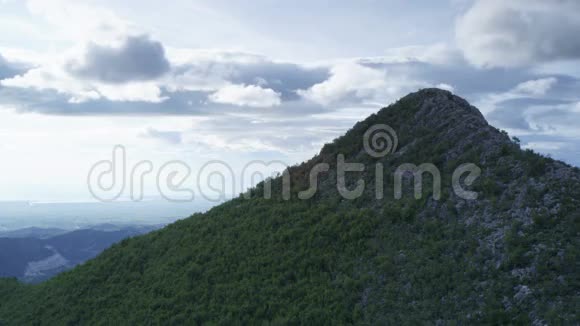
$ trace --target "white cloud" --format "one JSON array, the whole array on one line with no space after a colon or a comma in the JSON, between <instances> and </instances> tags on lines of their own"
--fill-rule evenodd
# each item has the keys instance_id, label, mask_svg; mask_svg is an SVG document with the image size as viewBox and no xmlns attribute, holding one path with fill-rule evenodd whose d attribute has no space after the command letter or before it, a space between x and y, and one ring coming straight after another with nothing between
<instances>
[{"instance_id":1,"label":"white cloud","mask_svg":"<svg viewBox=\"0 0 580 326\"><path fill-rule=\"evenodd\" d=\"M303 102L293 104L294 108L304 107L304 101L296 94L296 90L309 87L328 78L328 67L309 67L299 64L274 61L263 56L224 50L203 50L171 49L165 59L162 45L146 37L136 38L128 35L125 40L111 45L99 45L95 52L95 45L87 47L77 46L65 51L55 60L48 60L37 67L0 81L2 85L10 89L4 91L4 102L9 104L11 99L23 107L30 103L29 108L34 111L64 114L103 114L98 105L90 105L92 101L101 100L100 107L106 106L106 114L125 113L138 113L142 111L171 114L187 111L196 112L211 109L213 103L260 107L280 106L283 102ZM159 103L172 98L171 107L131 105L127 108L106 102L142 102ZM65 95L65 102L74 104L87 103L86 107L80 106L55 108ZM38 106L36 100L51 98L51 106L46 105ZM149 58L143 60L143 51ZM132 39L138 43L134 48ZM167 68L167 72L159 76Z\"/></svg>"},{"instance_id":2,"label":"white cloud","mask_svg":"<svg viewBox=\"0 0 580 326\"><path fill-rule=\"evenodd\" d=\"M101 42L113 40L120 35L125 35L130 34L136 31L135 26L128 21L121 18L112 11L102 7L96 6L94 2L90 4L79 1L71 0L26 0L27 9L34 15L42 17L55 28L58 35L53 35L53 37L68 39L77 42L83 42L90 40Z\"/></svg>"},{"instance_id":3,"label":"white cloud","mask_svg":"<svg viewBox=\"0 0 580 326\"><path fill-rule=\"evenodd\" d=\"M155 83L149 82L133 82L119 85L101 84L97 84L96 88L98 92L102 97L112 101L139 102L159 103L164 101L169 98L161 95L161 89Z\"/></svg>"},{"instance_id":4,"label":"white cloud","mask_svg":"<svg viewBox=\"0 0 580 326\"><path fill-rule=\"evenodd\" d=\"M534 142L530 142L526 143L523 147L527 149L533 149L538 151L542 151L559 150L566 146L567 144L563 142L541 141L536 141Z\"/></svg>"},{"instance_id":5,"label":"white cloud","mask_svg":"<svg viewBox=\"0 0 580 326\"><path fill-rule=\"evenodd\" d=\"M324 116L305 115L292 118L287 117L283 119L265 114L259 116L249 115L214 116L210 118L201 118L182 132L184 148L202 148L209 153L219 151L246 153L252 153L253 160L258 152L276 152L288 155L299 154L301 160L309 157L319 150L324 143L335 138L360 118L360 114L347 117L336 114L331 114ZM302 132L296 133L297 127Z\"/></svg>"},{"instance_id":6,"label":"white cloud","mask_svg":"<svg viewBox=\"0 0 580 326\"><path fill-rule=\"evenodd\" d=\"M438 84L434 87L438 88L452 92L454 92L455 88L451 85L445 83L441 83L439 84Z\"/></svg>"},{"instance_id":7,"label":"white cloud","mask_svg":"<svg viewBox=\"0 0 580 326\"><path fill-rule=\"evenodd\" d=\"M161 90L155 83L149 82L134 82L117 85L113 85L97 82L80 80L72 76L64 70L61 65L55 64L32 69L21 75L6 79L0 81L0 86L25 89L32 89L38 91L52 90L65 95L69 96L69 103L81 103L94 100L105 99L112 101L139 101L159 103L165 99L161 94Z\"/></svg>"},{"instance_id":8,"label":"white cloud","mask_svg":"<svg viewBox=\"0 0 580 326\"><path fill-rule=\"evenodd\" d=\"M376 56L369 58L358 58L340 61L331 66L329 78L307 89L298 90L297 93L304 98L329 108L340 108L356 106L361 107L373 106L378 107L383 106L410 92L422 88L431 87L435 85L404 70L408 67L412 67L414 63L386 63Z\"/></svg>"},{"instance_id":9,"label":"white cloud","mask_svg":"<svg viewBox=\"0 0 580 326\"><path fill-rule=\"evenodd\" d=\"M146 138L157 140L168 144L177 145L182 143L182 133L179 131L172 131L158 130L154 128L150 127L143 132L138 136Z\"/></svg>"},{"instance_id":10,"label":"white cloud","mask_svg":"<svg viewBox=\"0 0 580 326\"><path fill-rule=\"evenodd\" d=\"M546 62L563 59L580 59L580 39L577 34L580 29L580 2L576 0L545 1L541 0L477 0L469 10L458 19L456 26L456 41L467 59L472 63L481 67L513 67L529 65L539 62Z\"/></svg>"},{"instance_id":11,"label":"white cloud","mask_svg":"<svg viewBox=\"0 0 580 326\"><path fill-rule=\"evenodd\" d=\"M338 63L331 68L331 74L330 78L323 82L315 85L306 90L299 90L298 93L302 96L306 98L322 105L328 105L353 97L360 99L373 99L377 97L378 93L383 91L388 88L385 78L385 72L377 69L370 68L354 62Z\"/></svg>"},{"instance_id":12,"label":"white cloud","mask_svg":"<svg viewBox=\"0 0 580 326\"><path fill-rule=\"evenodd\" d=\"M191 49L167 48L167 55L169 59L174 67L172 74L163 80L169 91L173 92L182 91L215 91L230 84L229 79L242 67L250 65L262 64L268 60L256 54L246 53L235 51L229 51L214 49Z\"/></svg>"},{"instance_id":13,"label":"white cloud","mask_svg":"<svg viewBox=\"0 0 580 326\"><path fill-rule=\"evenodd\" d=\"M375 57L365 58L362 59L363 62L380 63L412 63L416 62L440 65L449 64L456 64L458 60L461 60L461 53L456 49L444 43L435 43L437 44L425 45L417 45L393 48L387 50L384 55Z\"/></svg>"},{"instance_id":14,"label":"white cloud","mask_svg":"<svg viewBox=\"0 0 580 326\"><path fill-rule=\"evenodd\" d=\"M575 110L575 104L562 104L559 105L532 106L524 110L521 115L528 125L530 130L540 135L549 135L576 138L580 137L580 131L578 128L577 123L580 119L579 112Z\"/></svg>"},{"instance_id":15,"label":"white cloud","mask_svg":"<svg viewBox=\"0 0 580 326\"><path fill-rule=\"evenodd\" d=\"M296 98L295 90L309 87L324 80L328 77L328 67L308 67L302 64L276 61L264 56L236 51L209 49L182 49L168 48L168 55L173 67L171 74L162 81L170 92L196 91L212 92L232 84L256 85L273 89L276 93L280 93L283 100L287 100L292 97Z\"/></svg>"},{"instance_id":16,"label":"white cloud","mask_svg":"<svg viewBox=\"0 0 580 326\"><path fill-rule=\"evenodd\" d=\"M78 82L72 78L57 65L50 65L32 69L21 75L6 79L0 81L0 86L18 88L33 89L38 91L53 90L59 93L69 95L72 102L80 102L92 99L97 99L101 97L93 88Z\"/></svg>"},{"instance_id":17,"label":"white cloud","mask_svg":"<svg viewBox=\"0 0 580 326\"><path fill-rule=\"evenodd\" d=\"M51 51L42 52L42 53L32 50L19 48L5 47L0 46L0 53L6 60L24 67L33 67L42 65L52 61L59 56L52 53L48 53Z\"/></svg>"},{"instance_id":18,"label":"white cloud","mask_svg":"<svg viewBox=\"0 0 580 326\"><path fill-rule=\"evenodd\" d=\"M169 69L169 63L165 57L162 45L144 36L138 37L128 36L115 47L107 47L94 44L87 47L75 47L63 52L59 58L51 61L47 61L19 75L0 80L0 86L43 91L51 90L69 97L68 101L73 104L102 99L113 101L135 102L139 101L157 103L161 102L167 98L161 96L161 90L157 82L147 80L156 78Z\"/></svg>"},{"instance_id":19,"label":"white cloud","mask_svg":"<svg viewBox=\"0 0 580 326\"><path fill-rule=\"evenodd\" d=\"M551 77L543 78L527 81L520 83L508 91L499 93L494 93L488 94L476 104L480 110L482 110L484 114L488 114L494 111L497 105L503 102L516 99L525 98L540 98L544 95L558 82L557 78Z\"/></svg>"},{"instance_id":20,"label":"white cloud","mask_svg":"<svg viewBox=\"0 0 580 326\"><path fill-rule=\"evenodd\" d=\"M514 93L519 94L539 95L543 95L553 87L556 82L557 84L557 79L553 77L545 78L527 81L519 84L514 88Z\"/></svg>"},{"instance_id":21,"label":"white cloud","mask_svg":"<svg viewBox=\"0 0 580 326\"><path fill-rule=\"evenodd\" d=\"M174 64L179 65L191 64L193 62L211 62L220 63L253 64L262 62L267 60L264 56L259 54L246 52L220 49L199 49L181 48L167 47L167 55Z\"/></svg>"},{"instance_id":22,"label":"white cloud","mask_svg":"<svg viewBox=\"0 0 580 326\"><path fill-rule=\"evenodd\" d=\"M225 104L231 104L239 106L248 106L264 108L277 106L281 104L280 94L271 89L253 85L237 85L233 84L221 88L209 96L209 100L216 103Z\"/></svg>"}]
</instances>

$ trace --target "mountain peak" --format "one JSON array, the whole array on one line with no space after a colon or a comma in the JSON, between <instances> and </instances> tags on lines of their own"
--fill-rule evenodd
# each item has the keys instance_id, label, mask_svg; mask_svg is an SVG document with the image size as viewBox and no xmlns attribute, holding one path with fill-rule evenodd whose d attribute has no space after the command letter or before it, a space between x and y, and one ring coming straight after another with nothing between
<instances>
[{"instance_id":1,"label":"mountain peak","mask_svg":"<svg viewBox=\"0 0 580 326\"><path fill-rule=\"evenodd\" d=\"M487 125L487 122L479 110L464 99L446 90L435 88L426 88L409 94L401 99L400 102L421 107L416 117L424 116L430 119L437 118L435 119L448 118L453 116L461 118L466 118L470 117L479 121L483 125Z\"/></svg>"},{"instance_id":2,"label":"mountain peak","mask_svg":"<svg viewBox=\"0 0 580 326\"><path fill-rule=\"evenodd\" d=\"M393 104L381 109L364 120L359 122L343 136L336 139L333 143L325 145L321 152L322 156L336 153L338 148L346 155L350 154L355 155L361 151L364 136L366 132L375 126L389 126L396 135L399 148L424 153L432 151L428 146L434 147L438 144L453 144L453 148L449 148L451 152L458 154L475 145L484 145L484 152L497 151L505 144L512 145L508 136L490 125L478 109L470 104L464 99L446 90L434 88L426 88L405 96Z\"/></svg>"},{"instance_id":3,"label":"mountain peak","mask_svg":"<svg viewBox=\"0 0 580 326\"><path fill-rule=\"evenodd\" d=\"M414 92L410 93L404 97L416 97L418 96L423 97L444 96L450 97L454 96L453 93L447 90L442 89L438 88L424 88Z\"/></svg>"}]
</instances>

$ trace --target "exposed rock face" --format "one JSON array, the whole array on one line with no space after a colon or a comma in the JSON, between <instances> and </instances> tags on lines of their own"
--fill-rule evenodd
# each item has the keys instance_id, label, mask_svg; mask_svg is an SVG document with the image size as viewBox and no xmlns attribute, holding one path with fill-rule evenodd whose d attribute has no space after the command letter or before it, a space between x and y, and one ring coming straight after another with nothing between
<instances>
[{"instance_id":1,"label":"exposed rock face","mask_svg":"<svg viewBox=\"0 0 580 326\"><path fill-rule=\"evenodd\" d=\"M24 280L32 280L45 279L55 274L56 272L65 270L71 268L71 263L57 251L53 248L49 246L47 249L51 250L54 254L39 261L29 262L27 266L24 273Z\"/></svg>"},{"instance_id":2,"label":"exposed rock face","mask_svg":"<svg viewBox=\"0 0 580 326\"><path fill-rule=\"evenodd\" d=\"M479 245L478 252L485 257L482 270L486 273L507 272L515 284L513 296L504 298L504 305L520 309L530 309L531 322L543 323L535 310L541 304L533 297L541 295L543 285L534 284L541 278L539 270L545 269L546 259L558 260L557 264L564 264L577 254L570 251L570 238L561 241L555 232L550 237L543 235L539 229L552 227L564 221L580 221L580 170L565 164L520 148L506 133L489 125L479 110L463 99L447 91L436 89L425 89L406 96L396 103L358 123L344 136L325 146L319 155L309 162L292 170L297 175L306 175L300 169L311 168L315 163L328 162L333 168L336 155L342 153L353 162L363 162L367 165L363 177L370 189L374 189L374 170L368 166L378 162L385 166L385 176L392 176L396 168L404 163L433 163L441 173L444 197L440 200L435 200L427 195L418 208L413 206L417 203L403 201L403 206L408 205L417 211L417 218L422 220L437 219L448 221L458 219L465 225L481 230L475 234ZM399 149L395 153L378 159L369 158L361 143L365 131L375 124L387 124L398 132ZM481 169L481 176L470 189L478 192L477 200L464 200L451 191L450 177L456 167L464 163L473 163ZM331 169L321 181L323 189L321 198L336 196L336 171ZM412 197L412 175L405 175L407 197ZM366 204L383 212L388 204L373 202ZM387 179L386 198L392 197L392 180ZM554 298L552 305L559 306L564 304L561 298ZM487 281L479 288L482 292L491 287ZM574 241L578 246L577 230L568 230L576 234ZM555 278L562 279L562 275L555 274ZM530 245L535 242L543 242L536 246ZM356 177L350 184L354 187ZM372 191L365 196L372 197ZM520 284L523 279L527 285Z\"/></svg>"}]
</instances>

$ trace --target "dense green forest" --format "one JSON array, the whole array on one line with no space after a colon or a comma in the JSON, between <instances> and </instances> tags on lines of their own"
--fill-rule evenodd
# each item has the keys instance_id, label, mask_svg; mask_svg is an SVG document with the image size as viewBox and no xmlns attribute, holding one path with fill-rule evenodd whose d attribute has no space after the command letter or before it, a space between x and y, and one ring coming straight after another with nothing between
<instances>
[{"instance_id":1,"label":"dense green forest","mask_svg":"<svg viewBox=\"0 0 580 326\"><path fill-rule=\"evenodd\" d=\"M264 199L264 182L245 196L241 196L202 214L197 214L147 235L122 241L93 260L40 285L22 285L13 280L0 280L0 325L136 324L140 325L231 324L302 324L325 325L360 324L530 324L536 322L552 324L576 324L579 302L578 256L580 223L580 171L562 163L519 148L519 143L488 124L478 111L462 99L442 90L426 89L410 95L355 125L347 134L326 145L314 159L288 169L293 181L290 201L281 196L282 178L273 179L273 199ZM441 200L432 199L432 179L426 177L421 200L414 199L409 186L401 200L394 199L392 174L401 163L418 163L431 162L440 168L444 185ZM392 126L399 134L399 152L379 159L365 155L362 142L364 131L378 122ZM364 195L354 200L343 199L336 190L336 156L343 153L348 161L366 163L365 173L352 173L346 183L351 188L359 178L367 184ZM449 176L460 163L475 162L482 168L482 175L470 188L478 193L478 200L463 200L453 193ZM308 173L313 164L327 162L332 168L319 179L319 192L310 200L299 200L296 193L308 187ZM379 162L385 167L384 199L374 197L375 163Z\"/></svg>"}]
</instances>

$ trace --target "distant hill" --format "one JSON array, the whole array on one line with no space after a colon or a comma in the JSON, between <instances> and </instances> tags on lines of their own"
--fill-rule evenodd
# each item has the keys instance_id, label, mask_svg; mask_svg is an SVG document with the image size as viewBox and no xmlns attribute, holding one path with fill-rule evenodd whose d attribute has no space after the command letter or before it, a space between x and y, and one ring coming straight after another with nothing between
<instances>
[{"instance_id":1,"label":"distant hill","mask_svg":"<svg viewBox=\"0 0 580 326\"><path fill-rule=\"evenodd\" d=\"M147 233L158 228L154 226L140 227L142 226L122 227L107 225L100 225L90 229L71 231L56 229L28 228L0 234L0 277L15 277L24 282L35 283L51 278L61 272L72 268L77 265L95 257L113 244L126 238Z\"/></svg>"},{"instance_id":2,"label":"distant hill","mask_svg":"<svg viewBox=\"0 0 580 326\"><path fill-rule=\"evenodd\" d=\"M0 320L8 325L117 324L151 325L214 324L410 325L541 324L567 325L578 324L579 281L578 262L580 219L580 170L521 148L517 141L488 124L476 108L445 90L425 89L407 96L356 124L343 136L324 146L319 154L307 162L290 168L290 200L283 193L285 174L272 181L272 198L267 199L267 183L263 183L243 196L149 234L120 242L90 261L41 284L32 286L5 279L0 286ZM397 171L408 162L427 169L430 162L441 174L441 193L436 193L438 178L425 172L417 200L412 189L419 179L408 171L400 174L402 187L397 188ZM373 127L387 125L399 135L391 138L392 152L380 155L364 146L370 138L370 144L388 148L389 142L367 135ZM459 177L460 188L451 176L466 163L474 163L482 173L473 180ZM303 192L310 188L311 172L327 163L328 170L319 174L316 192ZM340 178L341 161L364 164ZM350 196L363 183L365 187L359 195Z\"/></svg>"},{"instance_id":3,"label":"distant hill","mask_svg":"<svg viewBox=\"0 0 580 326\"><path fill-rule=\"evenodd\" d=\"M62 234L66 233L71 231L55 228L46 228L30 227L26 228L8 231L0 232L0 238L32 238L43 239Z\"/></svg>"}]
</instances>

